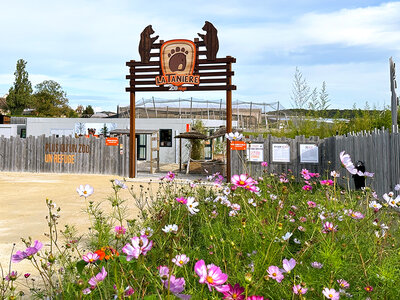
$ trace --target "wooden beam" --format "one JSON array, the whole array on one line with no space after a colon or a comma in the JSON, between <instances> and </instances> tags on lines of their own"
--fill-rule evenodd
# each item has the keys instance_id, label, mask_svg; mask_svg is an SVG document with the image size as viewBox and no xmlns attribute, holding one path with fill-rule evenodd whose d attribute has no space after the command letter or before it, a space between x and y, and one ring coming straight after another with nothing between
<instances>
[{"instance_id":1,"label":"wooden beam","mask_svg":"<svg viewBox=\"0 0 400 300\"><path fill-rule=\"evenodd\" d=\"M236 90L236 86L234 85L221 85L219 86L215 85L215 86L211 85L207 85L201 86L202 85L198 86L189 86L185 87L187 92L188 91L207 91L228 90ZM136 91L139 92L155 92L159 91L160 92L165 91L169 91L169 87L163 87L159 86L161 87L132 87L126 88L126 92Z\"/></svg>"},{"instance_id":2,"label":"wooden beam","mask_svg":"<svg viewBox=\"0 0 400 300\"><path fill-rule=\"evenodd\" d=\"M232 132L232 91L227 89L226 94L226 132L228 133ZM227 162L226 170L227 182L231 182L231 149L230 151L231 142L227 139ZM230 86L232 85L232 80L231 76L227 76L227 85ZM227 73L230 73L232 69L231 63L227 63ZM228 55L226 59L230 58Z\"/></svg>"},{"instance_id":3,"label":"wooden beam","mask_svg":"<svg viewBox=\"0 0 400 300\"><path fill-rule=\"evenodd\" d=\"M129 177L131 178L135 178L136 176L136 145L135 124L135 92L133 91L131 92L130 93L130 129L129 150Z\"/></svg>"}]
</instances>

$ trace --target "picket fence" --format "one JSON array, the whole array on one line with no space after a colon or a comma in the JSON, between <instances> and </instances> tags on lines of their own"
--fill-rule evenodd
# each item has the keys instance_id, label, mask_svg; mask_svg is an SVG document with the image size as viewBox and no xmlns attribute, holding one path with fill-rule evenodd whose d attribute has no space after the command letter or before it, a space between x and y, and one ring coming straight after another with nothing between
<instances>
[{"instance_id":1,"label":"picket fence","mask_svg":"<svg viewBox=\"0 0 400 300\"><path fill-rule=\"evenodd\" d=\"M69 136L64 136L56 138L55 136L47 137L43 135L38 137L31 136L26 138L15 137L5 138L0 136L0 171L25 172L73 173L100 174L111 174L125 177L129 175L129 137L123 136L119 138L119 145L115 146L106 146L105 139L92 137L88 138L84 137L77 138Z\"/></svg>"},{"instance_id":2,"label":"picket fence","mask_svg":"<svg viewBox=\"0 0 400 300\"><path fill-rule=\"evenodd\" d=\"M353 133L341 136L337 136L321 139L314 137L306 138L300 135L294 139L285 138L281 138L270 136L263 138L262 136L251 138L251 143L263 143L264 147L264 160L269 164L267 168L262 167L260 162L249 162L247 156L246 151L233 151L232 156L232 174L239 174L247 172L256 178L266 172L278 174L291 172L299 179L301 170L306 169L312 172L318 172L326 179L332 170L339 171L342 176L346 175L351 180L340 179L339 183L343 186L350 184L350 188L354 188L354 182L350 175L341 165L339 155L341 151L346 151L351 157L354 164L357 160L363 161L366 167L366 171L375 173L374 178L367 178L366 184L371 187L377 192L379 196L393 190L396 184L400 183L400 133L391 133L386 129L367 132ZM300 144L314 144L318 146L319 163L300 163ZM290 163L272 162L272 145L278 143L289 144L290 148Z\"/></svg>"}]
</instances>

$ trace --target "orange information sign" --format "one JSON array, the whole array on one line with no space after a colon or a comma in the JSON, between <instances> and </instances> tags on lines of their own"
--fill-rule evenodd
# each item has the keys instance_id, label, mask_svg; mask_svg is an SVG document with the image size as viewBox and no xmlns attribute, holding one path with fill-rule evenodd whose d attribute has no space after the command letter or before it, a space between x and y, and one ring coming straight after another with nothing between
<instances>
[{"instance_id":1,"label":"orange information sign","mask_svg":"<svg viewBox=\"0 0 400 300\"><path fill-rule=\"evenodd\" d=\"M118 146L119 142L119 141L118 137L109 137L111 138L106 138L105 143L106 141L106 146Z\"/></svg>"},{"instance_id":2,"label":"orange information sign","mask_svg":"<svg viewBox=\"0 0 400 300\"><path fill-rule=\"evenodd\" d=\"M232 141L231 144L230 149L233 150L246 150L247 148L247 144L243 141Z\"/></svg>"}]
</instances>

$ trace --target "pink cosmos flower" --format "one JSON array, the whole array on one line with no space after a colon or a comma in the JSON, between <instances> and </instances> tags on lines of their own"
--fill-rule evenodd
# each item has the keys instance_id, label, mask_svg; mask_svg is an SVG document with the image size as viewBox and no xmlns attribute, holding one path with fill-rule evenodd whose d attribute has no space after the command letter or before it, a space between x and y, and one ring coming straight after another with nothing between
<instances>
[{"instance_id":1,"label":"pink cosmos flower","mask_svg":"<svg viewBox=\"0 0 400 300\"><path fill-rule=\"evenodd\" d=\"M122 226L115 226L114 230L118 236L123 235L126 233L126 228L125 228Z\"/></svg>"},{"instance_id":2,"label":"pink cosmos flower","mask_svg":"<svg viewBox=\"0 0 400 300\"><path fill-rule=\"evenodd\" d=\"M35 254L40 251L40 250L43 246L43 244L37 240L36 241L35 239L34 244L32 247L28 247L25 251L18 251L13 255L12 256L12 262L17 263L21 261L26 258L29 258Z\"/></svg>"},{"instance_id":3,"label":"pink cosmos flower","mask_svg":"<svg viewBox=\"0 0 400 300\"><path fill-rule=\"evenodd\" d=\"M180 198L176 198L176 201L182 204L187 204L187 199L183 197L178 197Z\"/></svg>"},{"instance_id":4,"label":"pink cosmos flower","mask_svg":"<svg viewBox=\"0 0 400 300\"><path fill-rule=\"evenodd\" d=\"M322 185L328 186L332 186L333 185L333 181L331 180L321 180L320 183Z\"/></svg>"},{"instance_id":5,"label":"pink cosmos flower","mask_svg":"<svg viewBox=\"0 0 400 300\"><path fill-rule=\"evenodd\" d=\"M184 290L185 286L185 281L183 277L181 278L177 278L173 275L170 275L169 279L163 280L162 281L163 285L167 290L169 286L169 290L174 294L177 294L182 292Z\"/></svg>"},{"instance_id":6,"label":"pink cosmos flower","mask_svg":"<svg viewBox=\"0 0 400 300\"><path fill-rule=\"evenodd\" d=\"M160 266L156 268L159 270L159 275L164 281L167 277L168 279L169 272L169 268L166 266Z\"/></svg>"},{"instance_id":7,"label":"pink cosmos flower","mask_svg":"<svg viewBox=\"0 0 400 300\"><path fill-rule=\"evenodd\" d=\"M174 180L176 176L173 172L169 171L166 176L163 177L164 180L164 178L169 181L173 181Z\"/></svg>"},{"instance_id":8,"label":"pink cosmos flower","mask_svg":"<svg viewBox=\"0 0 400 300\"><path fill-rule=\"evenodd\" d=\"M305 294L308 290L308 288L304 288L300 286L302 285L294 285L293 288L292 287L294 293L298 295L301 294Z\"/></svg>"},{"instance_id":9,"label":"pink cosmos flower","mask_svg":"<svg viewBox=\"0 0 400 300\"><path fill-rule=\"evenodd\" d=\"M351 210L349 210L348 216L349 216L354 219L363 219L365 216L360 212L355 212Z\"/></svg>"},{"instance_id":10,"label":"pink cosmos flower","mask_svg":"<svg viewBox=\"0 0 400 300\"><path fill-rule=\"evenodd\" d=\"M302 169L301 171L301 175L302 175L304 179L304 176L308 176L309 175L309 171L306 169Z\"/></svg>"},{"instance_id":11,"label":"pink cosmos flower","mask_svg":"<svg viewBox=\"0 0 400 300\"><path fill-rule=\"evenodd\" d=\"M184 254L179 254L181 255L176 255L176 257L172 259L172 262L178 266L181 267L189 262L189 257L188 257Z\"/></svg>"},{"instance_id":12,"label":"pink cosmos flower","mask_svg":"<svg viewBox=\"0 0 400 300\"><path fill-rule=\"evenodd\" d=\"M310 173L308 174L312 177L319 178L320 176L320 174L318 173Z\"/></svg>"},{"instance_id":13,"label":"pink cosmos flower","mask_svg":"<svg viewBox=\"0 0 400 300\"><path fill-rule=\"evenodd\" d=\"M147 236L146 235L142 235L139 237L135 237L131 238L131 242L132 244L127 243L122 249L122 251L126 254L127 254L126 260L129 261L134 257L134 258L138 259L139 255L141 254L145 256L148 251L152 249L153 241L149 241Z\"/></svg>"},{"instance_id":14,"label":"pink cosmos flower","mask_svg":"<svg viewBox=\"0 0 400 300\"><path fill-rule=\"evenodd\" d=\"M347 289L351 286L349 284L346 280L342 279L340 279L336 281L338 282L340 287L343 289Z\"/></svg>"},{"instance_id":15,"label":"pink cosmos flower","mask_svg":"<svg viewBox=\"0 0 400 300\"><path fill-rule=\"evenodd\" d=\"M295 259L291 258L290 260L284 259L283 260L283 267L284 271L288 273L296 266L296 262Z\"/></svg>"},{"instance_id":16,"label":"pink cosmos flower","mask_svg":"<svg viewBox=\"0 0 400 300\"><path fill-rule=\"evenodd\" d=\"M252 296L247 297L247 299L245 300L264 300L264 298L265 297L261 296L254 295Z\"/></svg>"},{"instance_id":17,"label":"pink cosmos flower","mask_svg":"<svg viewBox=\"0 0 400 300\"><path fill-rule=\"evenodd\" d=\"M312 190L312 186L310 185L305 185L301 188L306 191L311 191Z\"/></svg>"},{"instance_id":18,"label":"pink cosmos flower","mask_svg":"<svg viewBox=\"0 0 400 300\"><path fill-rule=\"evenodd\" d=\"M199 283L203 284L206 283L211 292L213 286L218 292L224 292L229 290L229 286L223 284L228 280L228 275L222 272L220 268L212 264L206 266L204 260L199 260L195 265L194 269L196 273L200 278Z\"/></svg>"},{"instance_id":19,"label":"pink cosmos flower","mask_svg":"<svg viewBox=\"0 0 400 300\"><path fill-rule=\"evenodd\" d=\"M4 279L7 281L15 281L17 278L17 271L13 271L11 272L7 275L6 276Z\"/></svg>"},{"instance_id":20,"label":"pink cosmos flower","mask_svg":"<svg viewBox=\"0 0 400 300\"><path fill-rule=\"evenodd\" d=\"M85 262L89 263L93 263L99 259L100 258L98 254L96 253L95 253L90 252L85 255L84 254L82 258Z\"/></svg>"},{"instance_id":21,"label":"pink cosmos flower","mask_svg":"<svg viewBox=\"0 0 400 300\"><path fill-rule=\"evenodd\" d=\"M264 161L262 163L261 161L261 166L266 167L268 166L268 163Z\"/></svg>"},{"instance_id":22,"label":"pink cosmos flower","mask_svg":"<svg viewBox=\"0 0 400 300\"><path fill-rule=\"evenodd\" d=\"M325 233L332 232L336 232L337 230L337 226L334 226L333 223L329 222L325 222L323 226L323 228L322 232Z\"/></svg>"},{"instance_id":23,"label":"pink cosmos flower","mask_svg":"<svg viewBox=\"0 0 400 300\"><path fill-rule=\"evenodd\" d=\"M234 300L243 300L245 299L245 295L244 292L246 290L237 283L233 286L230 284L228 284L229 288L230 289L222 294L224 295L223 299Z\"/></svg>"},{"instance_id":24,"label":"pink cosmos flower","mask_svg":"<svg viewBox=\"0 0 400 300\"><path fill-rule=\"evenodd\" d=\"M135 290L130 286L127 286L125 290L124 291L124 296L128 297L134 294Z\"/></svg>"},{"instance_id":25,"label":"pink cosmos flower","mask_svg":"<svg viewBox=\"0 0 400 300\"><path fill-rule=\"evenodd\" d=\"M101 272L100 272L89 280L88 283L93 287L97 286L98 283L104 280L107 275L107 273L104 267L102 267Z\"/></svg>"},{"instance_id":26,"label":"pink cosmos flower","mask_svg":"<svg viewBox=\"0 0 400 300\"><path fill-rule=\"evenodd\" d=\"M320 269L323 267L323 264L315 261L316 262L312 262L311 265L313 268Z\"/></svg>"},{"instance_id":27,"label":"pink cosmos flower","mask_svg":"<svg viewBox=\"0 0 400 300\"><path fill-rule=\"evenodd\" d=\"M373 291L373 287L371 286L367 286L363 288L368 292L372 292Z\"/></svg>"},{"instance_id":28,"label":"pink cosmos flower","mask_svg":"<svg viewBox=\"0 0 400 300\"><path fill-rule=\"evenodd\" d=\"M284 278L284 277L280 270L277 266L270 266L267 271L269 275L268 276L273 279L275 279L279 284Z\"/></svg>"},{"instance_id":29,"label":"pink cosmos flower","mask_svg":"<svg viewBox=\"0 0 400 300\"><path fill-rule=\"evenodd\" d=\"M312 201L308 201L307 203L310 209L311 208L315 208L316 207L316 203Z\"/></svg>"},{"instance_id":30,"label":"pink cosmos flower","mask_svg":"<svg viewBox=\"0 0 400 300\"><path fill-rule=\"evenodd\" d=\"M254 180L246 174L243 174L239 175L233 175L231 179L231 183L237 187L242 187L251 186L254 184Z\"/></svg>"},{"instance_id":31,"label":"pink cosmos flower","mask_svg":"<svg viewBox=\"0 0 400 300\"><path fill-rule=\"evenodd\" d=\"M340 294L339 292L335 291L335 289L331 289L325 288L324 289L322 292L325 297L329 299L335 300L339 300Z\"/></svg>"}]
</instances>

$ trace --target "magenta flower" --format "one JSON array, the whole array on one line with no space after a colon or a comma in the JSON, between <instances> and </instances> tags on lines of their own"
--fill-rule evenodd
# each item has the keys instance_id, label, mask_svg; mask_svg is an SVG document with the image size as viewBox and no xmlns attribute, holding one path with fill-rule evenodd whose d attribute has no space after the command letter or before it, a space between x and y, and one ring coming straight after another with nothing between
<instances>
[{"instance_id":1,"label":"magenta flower","mask_svg":"<svg viewBox=\"0 0 400 300\"><path fill-rule=\"evenodd\" d=\"M261 166L266 167L268 166L268 163L264 161L262 163L261 161Z\"/></svg>"},{"instance_id":2,"label":"magenta flower","mask_svg":"<svg viewBox=\"0 0 400 300\"><path fill-rule=\"evenodd\" d=\"M124 296L128 297L134 294L135 290L130 286L127 286L125 290L124 291Z\"/></svg>"},{"instance_id":3,"label":"magenta flower","mask_svg":"<svg viewBox=\"0 0 400 300\"><path fill-rule=\"evenodd\" d=\"M237 283L233 286L230 284L228 284L229 288L230 289L222 294L224 295L223 299L234 300L243 300L245 299L245 295L244 292L246 290Z\"/></svg>"},{"instance_id":4,"label":"magenta flower","mask_svg":"<svg viewBox=\"0 0 400 300\"><path fill-rule=\"evenodd\" d=\"M342 279L340 279L336 281L338 282L340 287L343 289L347 289L351 286L349 284L346 280Z\"/></svg>"},{"instance_id":5,"label":"magenta flower","mask_svg":"<svg viewBox=\"0 0 400 300\"><path fill-rule=\"evenodd\" d=\"M89 263L93 263L99 259L100 258L98 254L96 253L95 253L90 252L85 255L84 254L82 258L85 262Z\"/></svg>"},{"instance_id":6,"label":"magenta flower","mask_svg":"<svg viewBox=\"0 0 400 300\"><path fill-rule=\"evenodd\" d=\"M171 275L168 281L168 277L166 280L162 280L163 284L166 289L168 289L168 285L169 285L169 289L173 294L177 294L182 292L184 290L185 286L185 281L183 277L181 278L177 278L173 275Z\"/></svg>"},{"instance_id":7,"label":"magenta flower","mask_svg":"<svg viewBox=\"0 0 400 300\"><path fill-rule=\"evenodd\" d=\"M307 203L310 209L311 208L315 208L316 207L316 203L312 201L308 201Z\"/></svg>"},{"instance_id":8,"label":"magenta flower","mask_svg":"<svg viewBox=\"0 0 400 300\"><path fill-rule=\"evenodd\" d=\"M290 260L284 259L283 260L283 269L286 270L284 271L288 273L296 266L296 262L295 259L291 258Z\"/></svg>"},{"instance_id":9,"label":"magenta flower","mask_svg":"<svg viewBox=\"0 0 400 300\"><path fill-rule=\"evenodd\" d=\"M180 198L176 198L176 201L182 204L187 204L187 199L183 197L178 197Z\"/></svg>"},{"instance_id":10,"label":"magenta flower","mask_svg":"<svg viewBox=\"0 0 400 300\"><path fill-rule=\"evenodd\" d=\"M301 172L302 177L307 180L310 179L309 171L306 169L302 169Z\"/></svg>"},{"instance_id":11,"label":"magenta flower","mask_svg":"<svg viewBox=\"0 0 400 300\"><path fill-rule=\"evenodd\" d=\"M139 255L141 254L145 256L147 252L151 250L153 243L153 241L149 241L147 236L146 235L142 235L139 237L135 237L131 238L131 244L127 243L122 249L122 251L126 254L127 254L126 260L129 261L134 257L134 258L138 259Z\"/></svg>"},{"instance_id":12,"label":"magenta flower","mask_svg":"<svg viewBox=\"0 0 400 300\"><path fill-rule=\"evenodd\" d=\"M261 296L254 295L252 296L247 297L247 299L245 300L264 300L264 298L265 297Z\"/></svg>"},{"instance_id":13,"label":"magenta flower","mask_svg":"<svg viewBox=\"0 0 400 300\"><path fill-rule=\"evenodd\" d=\"M173 181L174 180L176 176L173 172L169 171L165 177L164 178L169 181Z\"/></svg>"},{"instance_id":14,"label":"magenta flower","mask_svg":"<svg viewBox=\"0 0 400 300\"><path fill-rule=\"evenodd\" d=\"M301 188L306 191L311 191L312 190L312 186L310 185L305 185Z\"/></svg>"},{"instance_id":15,"label":"magenta flower","mask_svg":"<svg viewBox=\"0 0 400 300\"><path fill-rule=\"evenodd\" d=\"M125 234L126 232L126 228L125 228L122 226L115 226L114 231L116 232L117 236L120 236Z\"/></svg>"},{"instance_id":16,"label":"magenta flower","mask_svg":"<svg viewBox=\"0 0 400 300\"><path fill-rule=\"evenodd\" d=\"M320 183L322 185L328 186L332 186L333 185L333 181L331 180L321 180Z\"/></svg>"},{"instance_id":17,"label":"magenta flower","mask_svg":"<svg viewBox=\"0 0 400 300\"><path fill-rule=\"evenodd\" d=\"M322 292L325 297L329 299L335 300L339 300L340 295L339 291L338 293L335 289L331 289L325 288L324 289Z\"/></svg>"},{"instance_id":18,"label":"magenta flower","mask_svg":"<svg viewBox=\"0 0 400 300\"><path fill-rule=\"evenodd\" d=\"M25 278L29 278L31 274L29 273L25 273L24 276Z\"/></svg>"},{"instance_id":19,"label":"magenta flower","mask_svg":"<svg viewBox=\"0 0 400 300\"><path fill-rule=\"evenodd\" d=\"M6 274L5 280L8 281L15 281L17 278L17 271L14 271L10 272L7 276Z\"/></svg>"},{"instance_id":20,"label":"magenta flower","mask_svg":"<svg viewBox=\"0 0 400 300\"><path fill-rule=\"evenodd\" d=\"M243 174L239 175L233 175L231 179L231 183L237 187L242 187L251 186L254 184L254 180L246 174Z\"/></svg>"},{"instance_id":21,"label":"magenta flower","mask_svg":"<svg viewBox=\"0 0 400 300\"><path fill-rule=\"evenodd\" d=\"M107 275L107 273L104 267L102 267L101 272L100 272L89 280L88 283L93 287L97 286L98 283L104 280Z\"/></svg>"},{"instance_id":22,"label":"magenta flower","mask_svg":"<svg viewBox=\"0 0 400 300\"><path fill-rule=\"evenodd\" d=\"M12 256L12 262L17 263L21 261L26 258L30 259L33 255L40 251L43 246L43 244L37 240L36 241L35 239L34 244L32 247L28 247L25 251L18 251L13 255Z\"/></svg>"},{"instance_id":23,"label":"magenta flower","mask_svg":"<svg viewBox=\"0 0 400 300\"><path fill-rule=\"evenodd\" d=\"M329 222L325 222L323 226L323 230L322 231L323 233L336 232L337 230L337 226L334 226L333 223Z\"/></svg>"},{"instance_id":24,"label":"magenta flower","mask_svg":"<svg viewBox=\"0 0 400 300\"><path fill-rule=\"evenodd\" d=\"M194 269L196 273L200 278L199 283L203 284L206 283L211 292L213 286L218 292L224 292L229 290L229 286L223 284L228 280L228 275L222 272L220 268L212 264L206 266L204 260L199 260L195 265Z\"/></svg>"},{"instance_id":25,"label":"magenta flower","mask_svg":"<svg viewBox=\"0 0 400 300\"><path fill-rule=\"evenodd\" d=\"M301 294L305 294L308 290L308 288L304 288L300 286L302 285L294 285L293 288L292 287L294 293L298 295Z\"/></svg>"},{"instance_id":26,"label":"magenta flower","mask_svg":"<svg viewBox=\"0 0 400 300\"><path fill-rule=\"evenodd\" d=\"M284 277L280 270L277 266L270 266L267 271L269 275L267 276L269 277L276 280L279 284L284 278Z\"/></svg>"}]
</instances>

